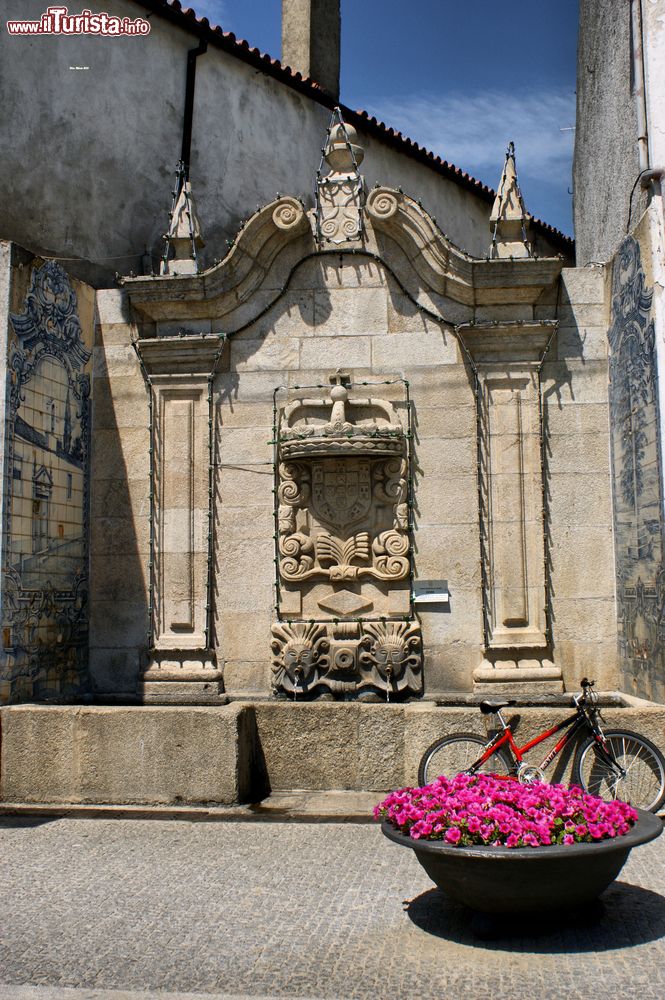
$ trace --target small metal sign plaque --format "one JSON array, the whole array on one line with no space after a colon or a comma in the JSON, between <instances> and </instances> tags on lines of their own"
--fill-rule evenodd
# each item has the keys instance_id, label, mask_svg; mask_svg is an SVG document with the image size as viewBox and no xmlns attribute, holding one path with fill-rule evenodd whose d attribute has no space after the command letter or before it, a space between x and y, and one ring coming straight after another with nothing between
<instances>
[{"instance_id":1,"label":"small metal sign plaque","mask_svg":"<svg viewBox=\"0 0 665 1000\"><path fill-rule=\"evenodd\" d=\"M447 580L414 580L414 601L416 605L443 605L448 606L450 599Z\"/></svg>"}]
</instances>

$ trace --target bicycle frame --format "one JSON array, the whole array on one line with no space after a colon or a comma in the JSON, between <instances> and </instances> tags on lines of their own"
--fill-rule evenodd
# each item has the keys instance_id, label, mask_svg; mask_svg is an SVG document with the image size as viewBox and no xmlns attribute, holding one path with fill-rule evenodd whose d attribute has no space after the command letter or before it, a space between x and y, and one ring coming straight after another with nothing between
<instances>
[{"instance_id":1,"label":"bicycle frame","mask_svg":"<svg viewBox=\"0 0 665 1000\"><path fill-rule=\"evenodd\" d=\"M511 729L507 726L493 738L477 761L468 769L468 773L473 774L501 747L507 744L518 764L522 764L524 756L530 750L552 736L565 729L566 731L562 737L545 757L539 766L540 770L544 771L566 745L577 731L585 727L595 731L591 723L583 713L577 712L556 725L540 734L520 747L515 742Z\"/></svg>"}]
</instances>

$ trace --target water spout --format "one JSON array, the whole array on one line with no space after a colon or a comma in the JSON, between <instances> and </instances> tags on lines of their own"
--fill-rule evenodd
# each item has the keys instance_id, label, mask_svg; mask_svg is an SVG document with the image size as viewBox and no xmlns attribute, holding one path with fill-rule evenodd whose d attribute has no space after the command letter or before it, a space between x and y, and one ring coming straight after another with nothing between
<instances>
[{"instance_id":1,"label":"water spout","mask_svg":"<svg viewBox=\"0 0 665 1000\"><path fill-rule=\"evenodd\" d=\"M296 666L294 670L294 681L293 698L294 702L297 701L297 696L298 690L301 685L301 679L303 674L303 670L300 666Z\"/></svg>"}]
</instances>

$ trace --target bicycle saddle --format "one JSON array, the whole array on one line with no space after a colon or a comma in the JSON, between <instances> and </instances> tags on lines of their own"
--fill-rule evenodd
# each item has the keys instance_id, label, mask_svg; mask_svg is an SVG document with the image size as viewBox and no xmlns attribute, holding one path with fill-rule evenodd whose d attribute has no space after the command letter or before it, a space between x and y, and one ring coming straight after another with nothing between
<instances>
[{"instance_id":1,"label":"bicycle saddle","mask_svg":"<svg viewBox=\"0 0 665 1000\"><path fill-rule=\"evenodd\" d=\"M497 701L484 700L479 703L479 708L482 714L491 714L496 712L503 708L516 704L515 700Z\"/></svg>"}]
</instances>

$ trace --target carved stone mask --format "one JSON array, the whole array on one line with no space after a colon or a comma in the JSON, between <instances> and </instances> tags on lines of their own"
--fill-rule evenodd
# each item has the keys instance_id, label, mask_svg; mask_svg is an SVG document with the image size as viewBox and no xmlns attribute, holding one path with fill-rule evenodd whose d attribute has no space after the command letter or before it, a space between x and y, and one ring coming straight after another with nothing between
<instances>
[{"instance_id":1,"label":"carved stone mask","mask_svg":"<svg viewBox=\"0 0 665 1000\"><path fill-rule=\"evenodd\" d=\"M374 649L373 654L375 663L381 674L385 676L389 674L394 677L400 676L404 667L404 663L407 654L402 641L398 636L386 636L378 640Z\"/></svg>"},{"instance_id":2,"label":"carved stone mask","mask_svg":"<svg viewBox=\"0 0 665 1000\"><path fill-rule=\"evenodd\" d=\"M285 670L293 682L297 679L301 681L308 679L313 671L315 656L315 652L312 646L308 643L291 639L285 646L283 652L283 662Z\"/></svg>"}]
</instances>

